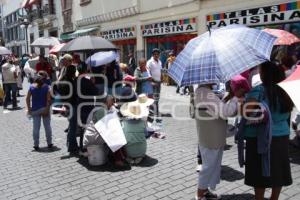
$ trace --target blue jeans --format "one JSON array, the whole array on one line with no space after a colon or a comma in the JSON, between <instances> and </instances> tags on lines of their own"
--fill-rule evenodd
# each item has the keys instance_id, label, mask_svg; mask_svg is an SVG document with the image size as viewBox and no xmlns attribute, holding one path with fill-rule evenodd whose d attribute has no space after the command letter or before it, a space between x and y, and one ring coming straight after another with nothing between
<instances>
[{"instance_id":1,"label":"blue jeans","mask_svg":"<svg viewBox=\"0 0 300 200\"><path fill-rule=\"evenodd\" d=\"M9 106L8 105L9 100L12 95L12 101L13 107L17 107L17 84L15 83L5 83L4 85L5 97L3 105L5 107Z\"/></svg>"},{"instance_id":2,"label":"blue jeans","mask_svg":"<svg viewBox=\"0 0 300 200\"><path fill-rule=\"evenodd\" d=\"M67 142L68 152L74 152L78 151L78 144L76 139L77 127L77 106L74 106L72 107L73 111L72 115L69 121L69 125L67 137Z\"/></svg>"},{"instance_id":3,"label":"blue jeans","mask_svg":"<svg viewBox=\"0 0 300 200\"><path fill-rule=\"evenodd\" d=\"M52 144L52 136L51 119L50 114L47 116L42 116L41 113L43 110L44 109L39 109L41 110L35 111L32 113L33 125L33 134L34 146L37 147L39 146L39 139L40 133L41 119L43 119L43 123L45 130L47 143L48 145Z\"/></svg>"}]
</instances>

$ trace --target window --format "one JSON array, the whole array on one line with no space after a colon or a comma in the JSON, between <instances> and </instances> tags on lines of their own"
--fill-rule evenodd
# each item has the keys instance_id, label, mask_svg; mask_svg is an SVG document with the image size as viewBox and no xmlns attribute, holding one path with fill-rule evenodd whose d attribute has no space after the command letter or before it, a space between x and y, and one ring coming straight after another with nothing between
<instances>
[{"instance_id":1,"label":"window","mask_svg":"<svg viewBox=\"0 0 300 200\"><path fill-rule=\"evenodd\" d=\"M56 30L51 30L53 31L49 31L49 36L56 37L58 37L58 31Z\"/></svg>"},{"instance_id":2,"label":"window","mask_svg":"<svg viewBox=\"0 0 300 200\"><path fill-rule=\"evenodd\" d=\"M80 0L80 5L83 6L87 5L87 4L91 3L91 0Z\"/></svg>"},{"instance_id":3,"label":"window","mask_svg":"<svg viewBox=\"0 0 300 200\"><path fill-rule=\"evenodd\" d=\"M65 10L72 9L72 0L62 0L62 10Z\"/></svg>"}]
</instances>

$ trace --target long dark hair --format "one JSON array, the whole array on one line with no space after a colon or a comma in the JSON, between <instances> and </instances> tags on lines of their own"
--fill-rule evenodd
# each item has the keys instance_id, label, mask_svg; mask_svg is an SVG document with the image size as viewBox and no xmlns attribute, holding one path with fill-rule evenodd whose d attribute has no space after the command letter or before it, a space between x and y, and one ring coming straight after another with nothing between
<instances>
[{"instance_id":1,"label":"long dark hair","mask_svg":"<svg viewBox=\"0 0 300 200\"><path fill-rule=\"evenodd\" d=\"M286 78L284 70L280 64L273 62L269 62L269 61L262 64L261 65L260 70L260 74L262 82L263 85L266 91L266 97L268 100L271 111L274 111L280 109L280 113L291 112L292 110L294 105L292 101L286 92L279 86L277 84L282 81Z\"/></svg>"}]
</instances>

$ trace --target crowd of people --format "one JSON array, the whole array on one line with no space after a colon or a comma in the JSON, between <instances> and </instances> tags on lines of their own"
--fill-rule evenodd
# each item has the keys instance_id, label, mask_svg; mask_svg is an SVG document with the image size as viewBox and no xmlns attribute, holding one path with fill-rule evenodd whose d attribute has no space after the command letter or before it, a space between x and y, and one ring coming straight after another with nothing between
<instances>
[{"instance_id":1,"label":"crowd of people","mask_svg":"<svg viewBox=\"0 0 300 200\"><path fill-rule=\"evenodd\" d=\"M106 64L98 66L82 61L79 54L67 54L63 55L58 59L57 55L50 54L48 58L43 55L35 56L25 55L19 60L11 56L5 57L2 62L2 78L5 94L3 105L6 110L11 100L13 109L17 109L17 95L18 89L21 89L23 78L27 77L30 84L26 97L27 116L32 120L33 126L33 147L36 151L40 150L39 134L40 135L41 120L43 120L48 148L53 148L52 138L51 117L52 112L61 114L68 117L69 124L65 132L67 132L67 149L71 156L83 155L87 155L86 151L91 139L91 122L96 123L95 119L101 120L107 113L117 112L124 129L124 134L128 140L127 145L115 152L111 152L115 164L119 167L125 166L132 161L132 157L135 163L139 163L146 152L146 138L150 137L163 138L165 137L161 130L154 125L162 123L158 109L160 94L162 64L160 60L160 49L154 49L152 58L147 61L143 58L139 59L137 65L131 53L129 56L129 64L120 63L116 60ZM95 130L92 137L99 137L99 133ZM128 137L133 134L139 134L135 137ZM79 142L77 140L77 135L81 136ZM138 143L143 143L140 148ZM99 113L104 112L102 117ZM125 158L130 160L126 162ZM97 107L98 111L94 112Z\"/></svg>"},{"instance_id":2,"label":"crowd of people","mask_svg":"<svg viewBox=\"0 0 300 200\"><path fill-rule=\"evenodd\" d=\"M146 139L151 136L162 138L166 137L152 124L161 123L159 108L160 95L162 81L168 84L172 81L165 73L175 59L175 54L171 52L164 68L160 59L161 50L153 48L152 57L148 60L141 58L136 63L133 53L129 54L129 64L121 63L116 60L101 66L96 66L91 63L85 63L78 54L65 54L58 59L57 55L51 55L47 58L43 55L36 57L25 55L19 60L10 56L2 59L2 81L5 95L3 105L6 110L11 101L12 109L18 109L17 99L18 91L22 89L22 81L26 76L31 84L26 96L27 115L33 120L33 148L38 152L40 148L39 140L41 121L43 120L48 148L53 148L51 121L51 110L68 116L67 139L67 148L70 155L86 155L86 150L89 145L107 145L96 127L97 122L107 115L113 113L117 115L122 125L127 144L115 151L110 151L109 155L116 167L126 167L131 164L139 164L146 154L147 144ZM191 93L192 110L196 123L199 142L198 151L198 189L196 199L205 200L221 199L212 192L220 181L222 157L228 134L234 135L238 148L240 166L245 165L245 184L254 187L256 200L264 199L265 188L272 188L271 200L278 200L282 187L292 184L291 170L289 160L288 150L290 130L290 121L296 131L300 120L299 114L295 119L291 119L291 113L294 106L290 98L277 84L282 81L295 70L299 61L299 53L292 56L284 56L264 63L235 77L227 83L221 84L208 84L195 87L191 86L183 88L183 93ZM235 123L229 128L228 121L229 117L235 117ZM76 135L80 135L79 144ZM177 87L177 93L182 88ZM300 140L298 134L295 139Z\"/></svg>"},{"instance_id":3,"label":"crowd of people","mask_svg":"<svg viewBox=\"0 0 300 200\"><path fill-rule=\"evenodd\" d=\"M264 200L266 187L272 189L270 200L278 200L282 189L282 187L292 185L292 180L289 156L288 151L289 147L290 129L290 124L294 124L294 129L297 130L299 113L295 119L290 117L294 107L293 102L287 94L278 84L296 69L299 62L299 52L292 56L285 55L277 60L268 61L254 68L235 77L225 84L227 91L225 95L221 95L215 90L216 84L199 85L195 91L194 96L194 116L196 120L199 141L198 154L198 171L199 173L197 199L203 200L220 199L220 196L211 192L220 182L221 165L224 148L226 144L226 137L235 135L235 141L238 147L238 161L241 167L245 166L245 184L254 188L256 200ZM228 122L230 117L235 117L235 123L229 127ZM300 137L296 135L296 141Z\"/></svg>"}]
</instances>

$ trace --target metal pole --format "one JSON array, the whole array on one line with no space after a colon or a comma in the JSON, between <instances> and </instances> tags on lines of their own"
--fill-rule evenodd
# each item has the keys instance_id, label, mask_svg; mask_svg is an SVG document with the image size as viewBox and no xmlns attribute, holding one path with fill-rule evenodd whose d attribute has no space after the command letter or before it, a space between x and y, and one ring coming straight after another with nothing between
<instances>
[{"instance_id":1,"label":"metal pole","mask_svg":"<svg viewBox=\"0 0 300 200\"><path fill-rule=\"evenodd\" d=\"M25 35L26 49L26 53L27 55L29 51L28 46L28 34L27 36L28 32L27 29L28 31L28 25L25 25Z\"/></svg>"}]
</instances>

